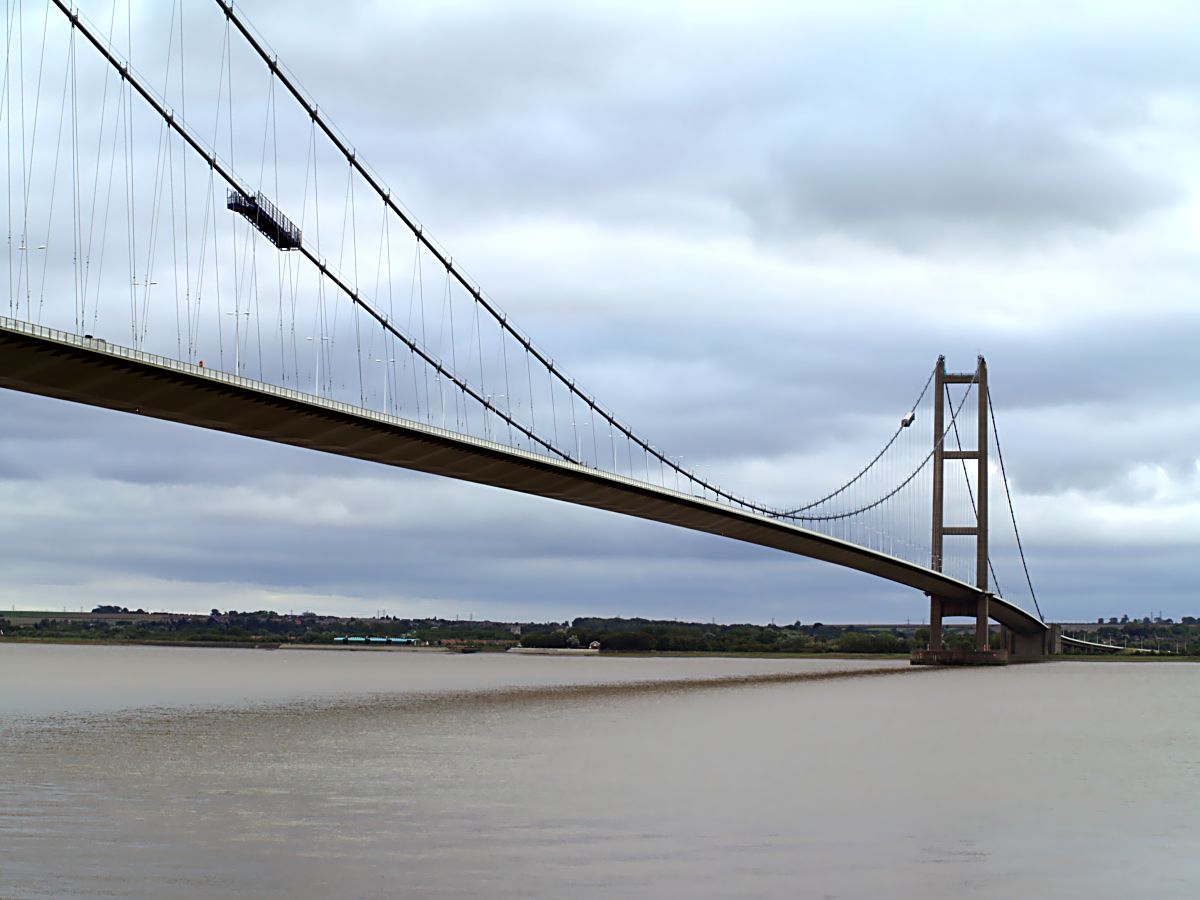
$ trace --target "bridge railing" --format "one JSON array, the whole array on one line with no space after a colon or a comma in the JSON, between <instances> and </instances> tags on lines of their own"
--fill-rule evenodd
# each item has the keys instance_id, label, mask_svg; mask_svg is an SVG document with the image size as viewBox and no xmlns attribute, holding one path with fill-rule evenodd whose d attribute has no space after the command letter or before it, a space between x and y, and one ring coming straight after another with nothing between
<instances>
[{"instance_id":1,"label":"bridge railing","mask_svg":"<svg viewBox=\"0 0 1200 900\"><path fill-rule=\"evenodd\" d=\"M395 415L254 379L110 342L92 335L82 335L0 315L0 329L26 334L63 344L155 366L159 368L251 390L280 398L422 432L429 435L472 445L577 472L584 472L633 487L652 490L675 497L726 508L727 504L722 504L663 486L630 478L596 466L591 466L532 452L518 447Z\"/></svg>"}]
</instances>

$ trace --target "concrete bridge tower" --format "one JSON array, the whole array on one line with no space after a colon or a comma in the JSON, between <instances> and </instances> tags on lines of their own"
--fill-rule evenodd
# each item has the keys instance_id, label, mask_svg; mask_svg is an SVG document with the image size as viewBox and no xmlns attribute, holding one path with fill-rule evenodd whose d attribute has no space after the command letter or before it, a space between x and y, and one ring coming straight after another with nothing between
<instances>
[{"instance_id":1,"label":"concrete bridge tower","mask_svg":"<svg viewBox=\"0 0 1200 900\"><path fill-rule=\"evenodd\" d=\"M945 537L973 537L975 541L975 584L980 593L976 600L952 600L934 595L930 596L930 635L928 648L919 661L938 663L951 661L982 663L1006 661L1007 652L994 653L990 650L989 634L988 497L988 392L986 360L979 355L976 370L970 373L947 373L944 356L938 358L934 378L933 463L931 568L940 573L943 569ZM946 387L952 384L973 386L976 394L977 418L975 449L947 449L945 445L946 423ZM974 500L975 522L968 524L945 524L945 464L949 461L975 462L976 488ZM944 616L973 616L975 620L975 644L973 654L951 654L943 648L943 620Z\"/></svg>"}]
</instances>

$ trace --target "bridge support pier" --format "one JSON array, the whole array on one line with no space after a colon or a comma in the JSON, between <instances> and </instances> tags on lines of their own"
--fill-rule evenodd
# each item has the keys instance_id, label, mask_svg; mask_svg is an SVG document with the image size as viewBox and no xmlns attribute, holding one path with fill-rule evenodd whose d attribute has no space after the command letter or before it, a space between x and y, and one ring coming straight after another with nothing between
<instances>
[{"instance_id":1,"label":"bridge support pier","mask_svg":"<svg viewBox=\"0 0 1200 900\"><path fill-rule=\"evenodd\" d=\"M1062 630L1060 625L1051 625L1047 631L1036 634L1021 634L1010 631L1006 636L1006 646L1012 659L1019 661L1037 660L1060 655L1062 651Z\"/></svg>"},{"instance_id":2,"label":"bridge support pier","mask_svg":"<svg viewBox=\"0 0 1200 900\"><path fill-rule=\"evenodd\" d=\"M975 649L981 651L989 649L989 594L985 593L978 601L966 600L953 600L931 595L930 600L929 639L928 650L943 650L943 617L948 616L965 616L974 617L976 621L975 632Z\"/></svg>"},{"instance_id":3,"label":"bridge support pier","mask_svg":"<svg viewBox=\"0 0 1200 900\"><path fill-rule=\"evenodd\" d=\"M975 635L976 641L975 649L979 652L990 650L989 619L988 609L989 605L989 594L985 593L978 600L976 606L976 631Z\"/></svg>"},{"instance_id":4,"label":"bridge support pier","mask_svg":"<svg viewBox=\"0 0 1200 900\"><path fill-rule=\"evenodd\" d=\"M977 600L967 599L957 600L930 595L929 643L927 649L913 651L911 659L912 665L1005 665L1010 658L1007 647L993 651L990 646L989 615L989 594L985 593ZM944 616L971 617L975 619L974 647L945 648L943 636L943 621Z\"/></svg>"}]
</instances>

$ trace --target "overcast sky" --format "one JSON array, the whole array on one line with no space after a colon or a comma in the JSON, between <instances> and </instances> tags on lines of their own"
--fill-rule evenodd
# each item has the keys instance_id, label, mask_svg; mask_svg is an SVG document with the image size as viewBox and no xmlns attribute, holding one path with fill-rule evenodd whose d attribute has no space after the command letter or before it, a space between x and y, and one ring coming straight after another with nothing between
<instances>
[{"instance_id":1,"label":"overcast sky","mask_svg":"<svg viewBox=\"0 0 1200 900\"><path fill-rule=\"evenodd\" d=\"M607 406L656 443L732 488L783 504L813 496L871 458L942 352L953 369L968 370L985 353L1030 570L1047 620L1200 612L1200 303L1200 53L1200 9L1191 4L690 3L351 4L246 2L240 6L357 149L514 319ZM76 608L106 603L183 611L256 608L545 620L585 615L637 615L725 621L922 621L928 606L921 594L801 558L535 498L23 395L0 394L0 608ZM201 28L221 25L215 4L187 3L187 16ZM162 10L138 18L150 39Z\"/></svg>"}]
</instances>

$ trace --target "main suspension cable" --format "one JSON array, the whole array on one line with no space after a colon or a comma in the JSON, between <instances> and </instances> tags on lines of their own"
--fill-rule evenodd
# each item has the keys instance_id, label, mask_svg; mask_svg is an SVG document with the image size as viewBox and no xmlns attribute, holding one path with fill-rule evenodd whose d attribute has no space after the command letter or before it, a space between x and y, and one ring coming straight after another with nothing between
<instances>
[{"instance_id":1,"label":"main suspension cable","mask_svg":"<svg viewBox=\"0 0 1200 900\"><path fill-rule=\"evenodd\" d=\"M868 465L842 487L818 501L786 512L750 501L722 489L686 469L633 432L575 385L500 311L424 233L423 228L392 199L391 194L362 163L297 86L235 12L231 2L216 0L227 18L265 62L274 76L283 84L356 172L415 236L418 247L429 251L452 279L463 287L475 303L495 319L502 331L516 340L530 357L551 374L551 414L557 418L553 404L554 380L567 389L570 397L579 397L593 415L602 419L650 459L718 499L773 518L815 522L846 519L878 507L911 483L928 463L933 450L901 484L877 500L844 514L825 516L807 516L799 514L841 494L864 478L894 444L903 428L902 424ZM491 397L450 371L425 346L393 325L391 317L380 311L305 243L295 248L330 282L395 338L433 369L438 379L453 384L464 395L545 451L572 463L581 464L581 453L562 449L516 418L510 412L491 402ZM139 76L63 0L54 0L55 5L120 75L185 142L235 191L251 193L224 162L142 82ZM599 464L594 418L591 422L594 462ZM932 380L932 373L916 402L919 406ZM953 411L952 426L962 404Z\"/></svg>"},{"instance_id":2,"label":"main suspension cable","mask_svg":"<svg viewBox=\"0 0 1200 900\"><path fill-rule=\"evenodd\" d=\"M271 54L229 0L214 0L226 17L241 33L252 48L296 100L311 119L325 134L350 165L414 235L421 246L428 250L453 279L465 289L474 301L489 313L502 328L568 390L570 396L576 397L647 454L700 488L741 507L769 516L779 516L779 509L752 502L712 484L676 463L668 456L635 433L599 404L595 398L585 393L540 350L531 339L516 328L500 308L454 264L453 259L441 250L424 231L423 227L394 200L391 193L367 168L328 122L315 103L308 99L275 55ZM572 458L571 453L554 449L557 455Z\"/></svg>"},{"instance_id":3,"label":"main suspension cable","mask_svg":"<svg viewBox=\"0 0 1200 900\"><path fill-rule=\"evenodd\" d=\"M387 317L377 310L309 248L302 244L297 249L328 279L381 326L417 354L441 376L452 382L462 392L549 451L569 462L578 463L570 454L559 449L494 405L470 385L448 370L419 344L391 324ZM175 130L185 142L207 162L212 170L236 190L245 194L249 191L220 160L214 151L207 149L197 137L160 102L126 62L121 61L85 23L81 15L71 9L61 0L53 0L56 6L118 72L164 121L169 129Z\"/></svg>"},{"instance_id":4,"label":"main suspension cable","mask_svg":"<svg viewBox=\"0 0 1200 900\"><path fill-rule=\"evenodd\" d=\"M806 522L818 522L843 521L876 508L899 493L902 489L912 482L931 460L938 446L943 445L960 412L976 382L977 375L969 384L958 406L951 411L951 424L945 428L935 447L930 450L919 465L896 487L878 499L852 510L841 513L816 516L797 514L776 514L774 518L786 518Z\"/></svg>"},{"instance_id":5,"label":"main suspension cable","mask_svg":"<svg viewBox=\"0 0 1200 900\"><path fill-rule=\"evenodd\" d=\"M907 426L902 422L885 445L867 465L848 481L827 495L817 500L802 506L791 509L781 513L781 517L791 517L820 505L838 496L849 489L867 474L892 446ZM919 407L932 381L937 367L932 371L917 399L909 409L915 410Z\"/></svg>"},{"instance_id":6,"label":"main suspension cable","mask_svg":"<svg viewBox=\"0 0 1200 900\"><path fill-rule=\"evenodd\" d=\"M1003 456L1000 443L994 410L992 403L989 388L988 404L993 436L996 444L997 455L1000 465L1008 506L1021 561L1029 590L1039 617L1044 623L1044 618L1033 587L1023 547L1018 528Z\"/></svg>"}]
</instances>

